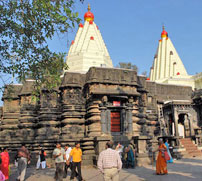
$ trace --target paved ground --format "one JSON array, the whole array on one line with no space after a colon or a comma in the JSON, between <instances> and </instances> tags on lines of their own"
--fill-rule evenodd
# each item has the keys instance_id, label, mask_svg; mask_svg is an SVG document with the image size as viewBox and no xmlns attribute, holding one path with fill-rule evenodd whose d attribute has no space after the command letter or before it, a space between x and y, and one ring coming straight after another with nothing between
<instances>
[{"instance_id":1,"label":"paved ground","mask_svg":"<svg viewBox=\"0 0 202 181\"><path fill-rule=\"evenodd\" d=\"M177 160L172 164L168 164L168 170L169 174L164 176L155 175L155 166L139 167L138 167L134 169L123 169L120 173L120 181L202 181L202 157L198 158L194 158ZM37 170L33 167L27 169L26 180L27 181L54 181L53 177L54 175L54 169L50 168L48 168L44 170ZM86 181L103 181L102 175L100 173L97 169L93 168L82 168L82 172L83 176ZM16 175L16 170L14 167L11 171L12 173L10 178L9 181L15 181ZM68 181L70 177L69 176L63 181Z\"/></svg>"}]
</instances>

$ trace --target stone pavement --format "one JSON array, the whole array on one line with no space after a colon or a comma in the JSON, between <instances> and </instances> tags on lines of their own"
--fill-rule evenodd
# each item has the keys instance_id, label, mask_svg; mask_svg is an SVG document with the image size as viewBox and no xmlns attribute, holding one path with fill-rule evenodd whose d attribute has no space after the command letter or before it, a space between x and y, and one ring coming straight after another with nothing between
<instances>
[{"instance_id":1,"label":"stone pavement","mask_svg":"<svg viewBox=\"0 0 202 181\"><path fill-rule=\"evenodd\" d=\"M168 164L168 170L169 174L164 176L155 175L155 166L137 167L134 169L123 169L120 173L120 181L201 181L202 179L202 157L197 157L199 158L194 157L196 158L189 158L178 160L177 160L172 164ZM37 170L33 167L27 168L26 181L54 181L53 177L54 175L54 171L56 171L52 168L48 168L44 170ZM100 173L97 169L93 168L82 168L82 172L83 176L86 181L103 181L102 175ZM11 176L9 180L10 181L15 181L16 175L16 170L14 167L11 171ZM62 180L64 181L68 181L70 177L68 175L67 179Z\"/></svg>"}]
</instances>

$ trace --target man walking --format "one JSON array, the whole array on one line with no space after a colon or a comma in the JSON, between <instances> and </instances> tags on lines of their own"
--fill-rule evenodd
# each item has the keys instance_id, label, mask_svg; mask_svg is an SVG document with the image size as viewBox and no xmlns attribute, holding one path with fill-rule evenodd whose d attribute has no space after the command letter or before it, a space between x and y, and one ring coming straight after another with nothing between
<instances>
[{"instance_id":1,"label":"man walking","mask_svg":"<svg viewBox=\"0 0 202 181\"><path fill-rule=\"evenodd\" d=\"M107 181L119 181L119 171L121 170L122 166L122 162L120 158L119 153L115 150L112 149L113 145L113 142L110 141L106 143L106 150L102 151L99 156L97 165L99 170L103 173L104 177L104 180Z\"/></svg>"},{"instance_id":2,"label":"man walking","mask_svg":"<svg viewBox=\"0 0 202 181\"><path fill-rule=\"evenodd\" d=\"M56 147L53 152L53 156L55 160L56 167L55 178L56 181L62 181L63 179L64 164L64 160L66 160L65 150L62 148L60 143L58 143L57 142Z\"/></svg>"},{"instance_id":3,"label":"man walking","mask_svg":"<svg viewBox=\"0 0 202 181\"><path fill-rule=\"evenodd\" d=\"M76 167L78 172L78 177L79 181L85 181L82 179L81 168L82 154L82 150L80 148L80 143L76 142L75 145L75 147L71 150L69 160L68 158L67 164L69 165L72 158L72 171L71 175L70 180L74 180L74 178L76 175Z\"/></svg>"},{"instance_id":4,"label":"man walking","mask_svg":"<svg viewBox=\"0 0 202 181\"><path fill-rule=\"evenodd\" d=\"M72 149L70 145L68 143L65 147L65 151L66 157L64 170L64 174L63 178L66 178L67 176L67 175L68 170L69 166L72 171L72 159L71 159L69 164L68 165L66 160L68 160L70 156L70 153Z\"/></svg>"},{"instance_id":5,"label":"man walking","mask_svg":"<svg viewBox=\"0 0 202 181\"><path fill-rule=\"evenodd\" d=\"M27 165L30 161L30 155L26 147L25 148L25 144L23 143L20 149L19 149L17 154L18 158L18 163L17 172L18 174L17 181L24 181L26 172Z\"/></svg>"}]
</instances>

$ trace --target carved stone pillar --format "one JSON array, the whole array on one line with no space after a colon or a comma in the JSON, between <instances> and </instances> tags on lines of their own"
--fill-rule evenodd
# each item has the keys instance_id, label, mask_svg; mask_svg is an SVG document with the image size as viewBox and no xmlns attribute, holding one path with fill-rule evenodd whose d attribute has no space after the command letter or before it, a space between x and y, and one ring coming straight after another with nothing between
<instances>
[{"instance_id":1,"label":"carved stone pillar","mask_svg":"<svg viewBox=\"0 0 202 181\"><path fill-rule=\"evenodd\" d=\"M167 134L170 135L171 135L170 129L170 125L172 128L172 124L171 126L169 120L169 115L167 113L165 116L165 122L167 130Z\"/></svg>"},{"instance_id":2,"label":"carved stone pillar","mask_svg":"<svg viewBox=\"0 0 202 181\"><path fill-rule=\"evenodd\" d=\"M110 110L106 110L106 119L107 129L107 133L110 134L111 132L111 111Z\"/></svg>"},{"instance_id":3,"label":"carved stone pillar","mask_svg":"<svg viewBox=\"0 0 202 181\"><path fill-rule=\"evenodd\" d=\"M107 125L106 112L107 108L105 107L100 107L101 113L101 129L102 133L107 133Z\"/></svg>"},{"instance_id":4,"label":"carved stone pillar","mask_svg":"<svg viewBox=\"0 0 202 181\"><path fill-rule=\"evenodd\" d=\"M127 110L123 109L121 111L121 131L125 132L123 133L128 133L128 125L126 111Z\"/></svg>"},{"instance_id":5,"label":"carved stone pillar","mask_svg":"<svg viewBox=\"0 0 202 181\"><path fill-rule=\"evenodd\" d=\"M178 114L176 109L175 107L173 111L175 112L173 112L174 116L172 117L174 117L175 131L175 136L179 136L178 127Z\"/></svg>"},{"instance_id":6,"label":"carved stone pillar","mask_svg":"<svg viewBox=\"0 0 202 181\"><path fill-rule=\"evenodd\" d=\"M132 115L132 109L133 111L132 107L128 107L127 110L126 116L127 114L126 118L127 116L128 128L128 133L131 134L132 134L133 130L133 126Z\"/></svg>"},{"instance_id":7,"label":"carved stone pillar","mask_svg":"<svg viewBox=\"0 0 202 181\"><path fill-rule=\"evenodd\" d=\"M193 136L195 135L193 127L193 119L191 114L188 114L189 123L190 129L190 135Z\"/></svg>"}]
</instances>

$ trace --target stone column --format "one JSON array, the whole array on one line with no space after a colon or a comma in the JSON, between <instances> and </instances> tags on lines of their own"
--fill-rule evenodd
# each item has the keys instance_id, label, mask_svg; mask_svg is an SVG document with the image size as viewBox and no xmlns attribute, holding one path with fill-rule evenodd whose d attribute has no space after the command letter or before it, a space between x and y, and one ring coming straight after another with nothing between
<instances>
[{"instance_id":1,"label":"stone column","mask_svg":"<svg viewBox=\"0 0 202 181\"><path fill-rule=\"evenodd\" d=\"M107 122L106 120L107 129L107 133L110 134L111 132L111 111L107 109L106 112L106 118Z\"/></svg>"},{"instance_id":2,"label":"stone column","mask_svg":"<svg viewBox=\"0 0 202 181\"><path fill-rule=\"evenodd\" d=\"M104 107L100 107L101 113L101 129L102 133L107 133L107 125L106 112L107 114L106 109L108 108Z\"/></svg>"},{"instance_id":3,"label":"stone column","mask_svg":"<svg viewBox=\"0 0 202 181\"><path fill-rule=\"evenodd\" d=\"M135 141L133 142L136 143L137 149L137 164L138 166L142 166L151 164L151 158L149 154L148 143L149 142L151 138L146 136L136 136L131 138Z\"/></svg>"},{"instance_id":4,"label":"stone column","mask_svg":"<svg viewBox=\"0 0 202 181\"><path fill-rule=\"evenodd\" d=\"M193 136L194 136L195 132L194 134L193 123L193 119L191 114L188 114L188 117L190 129L190 135Z\"/></svg>"},{"instance_id":5,"label":"stone column","mask_svg":"<svg viewBox=\"0 0 202 181\"><path fill-rule=\"evenodd\" d=\"M128 133L131 134L132 134L133 131L133 127L132 123L133 125L132 116L132 109L133 111L132 107L128 107L127 110L127 114L126 112L127 117L128 127Z\"/></svg>"},{"instance_id":6,"label":"stone column","mask_svg":"<svg viewBox=\"0 0 202 181\"><path fill-rule=\"evenodd\" d=\"M175 112L173 112L174 116L173 115L175 127L175 136L179 136L178 127L178 114L176 109L175 107L173 111Z\"/></svg>"},{"instance_id":7,"label":"stone column","mask_svg":"<svg viewBox=\"0 0 202 181\"><path fill-rule=\"evenodd\" d=\"M126 110L124 109L121 110L121 115L120 120L121 118L120 122L121 120L121 131L124 133L128 133L128 126L127 117Z\"/></svg>"},{"instance_id":8,"label":"stone column","mask_svg":"<svg viewBox=\"0 0 202 181\"><path fill-rule=\"evenodd\" d=\"M165 121L167 129L167 134L170 135L171 135L170 130L170 126L172 127L172 124L171 126L169 122L169 115L167 113L165 116Z\"/></svg>"}]
</instances>

